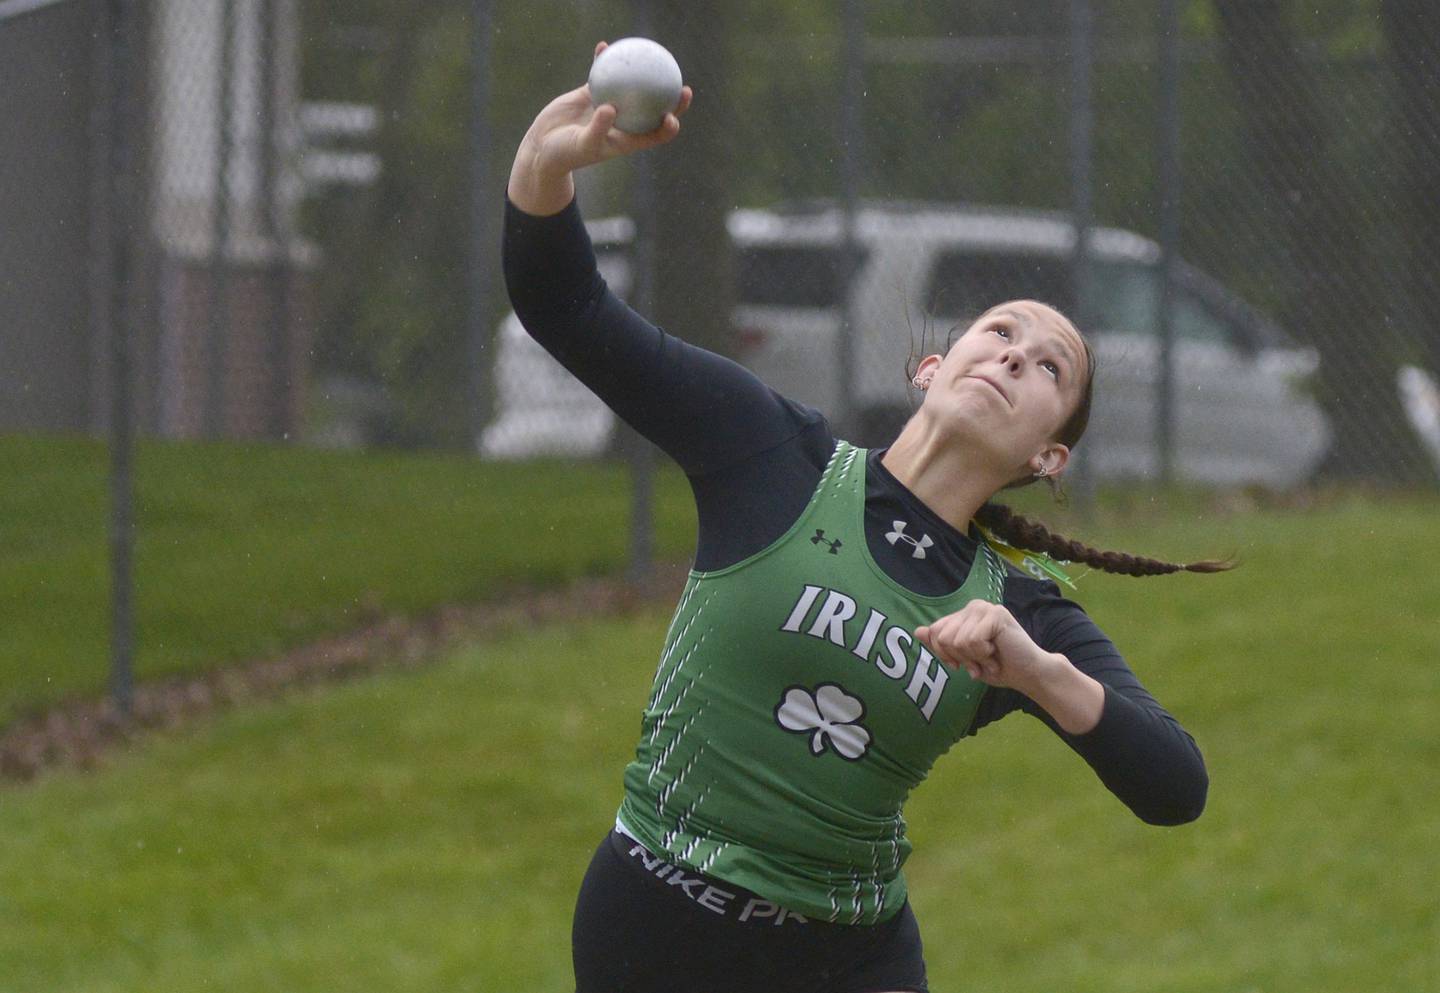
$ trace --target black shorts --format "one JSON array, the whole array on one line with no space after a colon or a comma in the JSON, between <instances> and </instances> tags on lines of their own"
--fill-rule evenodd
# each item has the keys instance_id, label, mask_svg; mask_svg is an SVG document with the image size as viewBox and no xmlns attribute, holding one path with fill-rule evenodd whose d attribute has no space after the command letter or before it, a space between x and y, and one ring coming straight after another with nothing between
<instances>
[{"instance_id":1,"label":"black shorts","mask_svg":"<svg viewBox=\"0 0 1440 993\"><path fill-rule=\"evenodd\" d=\"M580 888L571 938L578 993L928 993L918 924L907 902L891 920L872 926L851 926L804 918L738 887L676 867L615 831L596 850Z\"/></svg>"}]
</instances>

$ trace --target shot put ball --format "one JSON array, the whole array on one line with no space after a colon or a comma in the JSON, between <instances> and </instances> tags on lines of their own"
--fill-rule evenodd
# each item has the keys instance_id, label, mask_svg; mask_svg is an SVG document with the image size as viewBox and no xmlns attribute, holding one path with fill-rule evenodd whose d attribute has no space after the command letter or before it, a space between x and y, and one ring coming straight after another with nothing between
<instances>
[{"instance_id":1,"label":"shot put ball","mask_svg":"<svg viewBox=\"0 0 1440 993\"><path fill-rule=\"evenodd\" d=\"M681 97L682 77L678 64L669 51L654 41L638 37L620 39L607 47L593 62L588 81L593 105L597 107L606 103L614 105L617 111L615 126L620 130L635 134L647 133L660 127L666 114L675 109Z\"/></svg>"}]
</instances>

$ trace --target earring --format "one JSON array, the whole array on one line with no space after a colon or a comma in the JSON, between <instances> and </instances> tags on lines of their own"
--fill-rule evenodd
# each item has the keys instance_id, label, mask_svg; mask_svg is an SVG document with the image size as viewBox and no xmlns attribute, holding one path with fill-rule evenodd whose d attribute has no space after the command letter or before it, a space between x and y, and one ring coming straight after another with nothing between
<instances>
[{"instance_id":1,"label":"earring","mask_svg":"<svg viewBox=\"0 0 1440 993\"><path fill-rule=\"evenodd\" d=\"M917 375L912 381L914 386L922 390L928 389L931 381L929 377L923 380Z\"/></svg>"},{"instance_id":2,"label":"earring","mask_svg":"<svg viewBox=\"0 0 1440 993\"><path fill-rule=\"evenodd\" d=\"M1034 474L1035 478L1042 478L1048 475L1048 468L1042 463L1039 468Z\"/></svg>"}]
</instances>

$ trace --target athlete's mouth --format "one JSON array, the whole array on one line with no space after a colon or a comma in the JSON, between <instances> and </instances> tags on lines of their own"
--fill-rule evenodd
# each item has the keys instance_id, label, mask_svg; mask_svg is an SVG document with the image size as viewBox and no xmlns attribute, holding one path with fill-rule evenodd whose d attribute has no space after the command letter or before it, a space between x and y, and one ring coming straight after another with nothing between
<instances>
[{"instance_id":1,"label":"athlete's mouth","mask_svg":"<svg viewBox=\"0 0 1440 993\"><path fill-rule=\"evenodd\" d=\"M978 375L972 375L966 378L976 379L986 383L996 390L1009 405L1014 406L1005 391L994 381L986 377Z\"/></svg>"}]
</instances>

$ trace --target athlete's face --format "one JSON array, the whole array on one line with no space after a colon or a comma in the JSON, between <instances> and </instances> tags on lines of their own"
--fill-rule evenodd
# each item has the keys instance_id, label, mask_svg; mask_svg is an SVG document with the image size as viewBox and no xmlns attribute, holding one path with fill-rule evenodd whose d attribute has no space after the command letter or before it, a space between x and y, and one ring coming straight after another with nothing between
<instances>
[{"instance_id":1,"label":"athlete's face","mask_svg":"<svg viewBox=\"0 0 1440 993\"><path fill-rule=\"evenodd\" d=\"M1022 300L1001 304L988 311L959 338L944 356L930 355L920 365L916 378L929 382L924 402L926 410L981 443L1000 460L1013 462L1017 477L1033 474L1043 465L1047 473L1058 473L1068 459L1069 449L1055 439L1080 402L1090 373L1085 345L1073 325L1054 309L1034 301Z\"/></svg>"}]
</instances>

